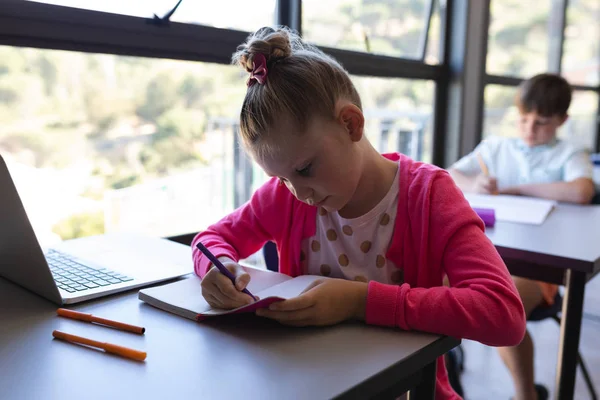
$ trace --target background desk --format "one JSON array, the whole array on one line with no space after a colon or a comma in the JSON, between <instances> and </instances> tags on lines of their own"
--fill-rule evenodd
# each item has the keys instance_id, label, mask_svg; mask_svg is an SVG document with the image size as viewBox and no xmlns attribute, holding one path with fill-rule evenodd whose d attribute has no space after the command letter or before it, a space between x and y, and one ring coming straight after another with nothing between
<instances>
[{"instance_id":1,"label":"background desk","mask_svg":"<svg viewBox=\"0 0 600 400\"><path fill-rule=\"evenodd\" d=\"M414 387L417 398L432 398L436 359L461 342L456 339L350 323L328 328L287 328L271 321L248 315L196 323L156 309L139 301L135 292L86 303L73 309L146 327L146 334L141 336L56 316L56 306L0 278L0 375L0 398L4 400L23 399L225 399L266 399L389 398ZM132 361L95 350L53 339L51 334L54 329L149 352L145 362Z\"/></svg>"},{"instance_id":2,"label":"background desk","mask_svg":"<svg viewBox=\"0 0 600 400\"><path fill-rule=\"evenodd\" d=\"M577 355L579 344L585 284L600 271L600 206L583 206L559 204L542 225L530 225L501 222L497 222L495 228L486 228L486 234L492 241L513 275L565 285L565 289L557 369L556 391L559 399L572 399L574 391Z\"/></svg>"}]
</instances>

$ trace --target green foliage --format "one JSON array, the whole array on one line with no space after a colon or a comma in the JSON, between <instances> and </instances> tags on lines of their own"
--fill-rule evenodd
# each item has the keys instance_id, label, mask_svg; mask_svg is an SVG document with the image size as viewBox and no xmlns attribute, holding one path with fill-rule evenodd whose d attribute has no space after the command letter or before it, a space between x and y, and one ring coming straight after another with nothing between
<instances>
[{"instance_id":1,"label":"green foliage","mask_svg":"<svg viewBox=\"0 0 600 400\"><path fill-rule=\"evenodd\" d=\"M311 1L303 5L304 21L303 27L305 37L312 41L329 46L345 48L362 51L367 51L364 35L368 36L371 52L375 53L407 58L419 58L418 49L419 39L425 26L424 21L425 12L424 1L404 0L347 0L345 1L325 2Z\"/></svg>"},{"instance_id":2,"label":"green foliage","mask_svg":"<svg viewBox=\"0 0 600 400\"><path fill-rule=\"evenodd\" d=\"M164 175L168 173L168 166L177 166L177 168L185 168L195 163L200 164L201 158L195 149L198 143L202 140L205 127L205 120L202 113L184 108L170 109L159 117L157 123L157 132L153 135L151 144L140 153L140 160L146 170L157 175Z\"/></svg>"},{"instance_id":3,"label":"green foliage","mask_svg":"<svg viewBox=\"0 0 600 400\"><path fill-rule=\"evenodd\" d=\"M64 240L87 236L102 234L104 233L104 215L102 211L93 213L75 214L59 222L53 227L52 231L60 236Z\"/></svg>"},{"instance_id":4,"label":"green foliage","mask_svg":"<svg viewBox=\"0 0 600 400\"><path fill-rule=\"evenodd\" d=\"M177 86L173 84L173 80L168 73L161 73L151 79L148 83L146 90L144 102L137 109L137 113L146 120L155 122L157 118L169 109L179 98L177 91Z\"/></svg>"}]
</instances>

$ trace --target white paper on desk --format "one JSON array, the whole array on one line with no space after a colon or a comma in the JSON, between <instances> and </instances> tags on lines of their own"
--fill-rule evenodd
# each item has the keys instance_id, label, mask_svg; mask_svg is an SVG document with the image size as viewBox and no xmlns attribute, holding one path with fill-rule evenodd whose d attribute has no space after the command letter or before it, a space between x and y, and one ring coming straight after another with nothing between
<instances>
[{"instance_id":1,"label":"white paper on desk","mask_svg":"<svg viewBox=\"0 0 600 400\"><path fill-rule=\"evenodd\" d=\"M466 193L465 197L473 208L491 208L495 210L495 217L497 221L503 221L539 225L543 223L549 214L557 204L555 201L530 197L506 195L487 195Z\"/></svg>"}]
</instances>

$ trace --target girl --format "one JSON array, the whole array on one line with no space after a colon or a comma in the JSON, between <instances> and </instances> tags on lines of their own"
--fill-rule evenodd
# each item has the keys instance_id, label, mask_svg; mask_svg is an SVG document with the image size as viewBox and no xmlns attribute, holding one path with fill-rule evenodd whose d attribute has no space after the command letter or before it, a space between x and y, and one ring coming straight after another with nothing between
<instances>
[{"instance_id":1,"label":"girl","mask_svg":"<svg viewBox=\"0 0 600 400\"><path fill-rule=\"evenodd\" d=\"M525 323L523 307L506 267L492 244L485 235L483 225L448 174L439 168L412 160L401 154L378 154L364 135L364 118L359 97L346 71L334 60L286 29L261 28L239 46L232 59L250 73L247 93L242 106L240 124L243 146L272 179L256 191L249 202L196 236L192 244L195 270L202 279L202 294L212 307L235 308L253 300L242 292L251 277L235 262L256 252L269 240L276 242L280 258L279 271L292 276L308 274L339 278L317 281L296 298L277 303L256 313L292 326L328 325L351 319L362 320L369 324L423 331L476 340L492 346L516 345L523 338ZM449 385L444 364L442 358L438 359L436 399L458 398ZM236 275L235 285L214 267L195 246L199 240ZM451 287L443 286L443 278L447 275Z\"/></svg>"}]
</instances>

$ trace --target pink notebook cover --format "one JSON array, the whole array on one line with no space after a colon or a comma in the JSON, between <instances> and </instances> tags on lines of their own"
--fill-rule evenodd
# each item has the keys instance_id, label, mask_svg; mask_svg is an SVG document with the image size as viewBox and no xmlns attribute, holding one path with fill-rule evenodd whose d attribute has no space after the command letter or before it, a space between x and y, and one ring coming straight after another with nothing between
<instances>
[{"instance_id":1,"label":"pink notebook cover","mask_svg":"<svg viewBox=\"0 0 600 400\"><path fill-rule=\"evenodd\" d=\"M241 308L234 310L230 312L219 314L220 315L234 314L247 313L252 313L261 308L267 308L271 304L275 302L285 300L284 298L278 297L268 297L270 298L261 299L258 301ZM199 322L217 315L212 315L198 314L195 319Z\"/></svg>"}]
</instances>

